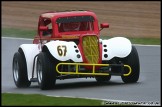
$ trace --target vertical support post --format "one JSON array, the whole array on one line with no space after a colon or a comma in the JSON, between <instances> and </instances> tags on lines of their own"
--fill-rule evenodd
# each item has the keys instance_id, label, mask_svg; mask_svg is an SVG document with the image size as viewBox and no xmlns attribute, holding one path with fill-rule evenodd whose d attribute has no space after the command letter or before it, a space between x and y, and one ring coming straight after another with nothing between
<instances>
[{"instance_id":1,"label":"vertical support post","mask_svg":"<svg viewBox=\"0 0 162 107\"><path fill-rule=\"evenodd\" d=\"M76 64L76 72L78 75L78 64Z\"/></svg>"}]
</instances>

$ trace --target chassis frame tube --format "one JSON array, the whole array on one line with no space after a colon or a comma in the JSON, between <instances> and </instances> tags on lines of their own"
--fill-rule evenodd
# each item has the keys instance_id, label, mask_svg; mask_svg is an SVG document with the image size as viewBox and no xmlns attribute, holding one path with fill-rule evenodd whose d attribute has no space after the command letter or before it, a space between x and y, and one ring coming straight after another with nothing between
<instances>
[{"instance_id":1,"label":"chassis frame tube","mask_svg":"<svg viewBox=\"0 0 162 107\"><path fill-rule=\"evenodd\" d=\"M115 66L115 64L94 64L80 63L59 63L56 65L56 69L57 73L62 74L67 74L82 75L93 75L91 76L96 75L111 75L108 73L96 73L95 70L96 65L97 66L101 67L106 66L104 67L108 66L106 67L111 66ZM63 71L65 72L59 71L58 67L61 65L74 65L76 69L75 72L67 72ZM80 64L82 66L92 66L92 71L91 69L92 73L87 73L79 72L79 68ZM130 71L126 74L123 74L123 76L129 76L131 74L132 70L130 66L128 65L123 65L123 66L128 68L129 70Z\"/></svg>"}]
</instances>

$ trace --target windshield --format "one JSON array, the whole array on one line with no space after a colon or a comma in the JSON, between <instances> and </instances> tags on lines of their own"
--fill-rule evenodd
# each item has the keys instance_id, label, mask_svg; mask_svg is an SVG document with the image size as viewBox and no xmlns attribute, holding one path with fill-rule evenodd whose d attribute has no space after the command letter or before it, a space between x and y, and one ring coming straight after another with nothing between
<instances>
[{"instance_id":1,"label":"windshield","mask_svg":"<svg viewBox=\"0 0 162 107\"><path fill-rule=\"evenodd\" d=\"M57 20L58 28L59 32L67 32L82 31L93 31L94 27L93 24L94 18L91 16L76 16L74 17L66 17L60 18Z\"/></svg>"}]
</instances>

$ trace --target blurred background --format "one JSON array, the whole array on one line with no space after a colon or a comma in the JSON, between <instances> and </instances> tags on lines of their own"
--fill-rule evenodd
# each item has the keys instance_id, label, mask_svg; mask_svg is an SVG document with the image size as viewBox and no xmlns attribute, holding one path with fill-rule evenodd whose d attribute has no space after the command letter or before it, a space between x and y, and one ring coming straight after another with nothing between
<instances>
[{"instance_id":1,"label":"blurred background","mask_svg":"<svg viewBox=\"0 0 162 107\"><path fill-rule=\"evenodd\" d=\"M47 11L54 11L75 10L91 10L95 12L98 18L99 23L106 22L110 23L110 28L102 30L101 33L102 36L112 36L110 37L118 36L133 37L137 37L137 38L141 37L148 38L146 37L160 38L160 22L161 24L160 16L161 12L160 7L160 1L100 1L92 1L94 2L88 1L2 1L2 24L2 28L12 28L37 30L38 19L40 14ZM33 37L35 36L34 34Z\"/></svg>"}]
</instances>

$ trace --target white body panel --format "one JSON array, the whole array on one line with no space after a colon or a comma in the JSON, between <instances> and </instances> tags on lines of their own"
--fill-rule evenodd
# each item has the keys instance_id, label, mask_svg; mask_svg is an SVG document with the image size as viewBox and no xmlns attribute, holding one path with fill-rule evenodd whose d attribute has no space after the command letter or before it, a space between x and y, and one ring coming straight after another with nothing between
<instances>
[{"instance_id":1,"label":"white body panel","mask_svg":"<svg viewBox=\"0 0 162 107\"><path fill-rule=\"evenodd\" d=\"M74 61L75 62L83 62L82 56L78 47L74 42L70 42L62 41L56 40L58 41L52 41L45 44L43 45L47 46L47 47L49 51L52 55L52 56L58 60L62 61L66 61L70 59ZM110 60L114 57L118 57L122 58L128 56L130 54L132 47L131 43L128 39L121 37L115 37L108 40L101 40L100 38L100 43L102 43L103 50L102 51L102 60ZM28 77L29 81L32 77L32 73L34 57L41 52L41 49L37 47L40 47L40 44L22 44L20 47L23 51L25 55L27 67ZM35 60L34 77L35 79L36 77L36 62ZM61 48L62 54L63 55L59 55L58 48L58 46L60 50ZM104 56L104 54L107 54L108 56L106 59ZM104 49L107 49L107 52L104 51ZM80 58L77 57L77 55L80 55ZM66 46L66 50L65 52L65 48ZM106 47L104 46L105 44L106 46ZM78 52L75 51L78 50Z\"/></svg>"},{"instance_id":2,"label":"white body panel","mask_svg":"<svg viewBox=\"0 0 162 107\"><path fill-rule=\"evenodd\" d=\"M73 42L59 41L53 41L49 42L45 44L52 55L54 57L58 60L62 61L66 61L70 59L74 61L75 62L83 62L83 60L79 49L78 48L78 46ZM59 49L61 49L62 53L62 55L59 55L58 49L58 47L60 47ZM80 58L77 58L77 55L80 55ZM78 50L78 51L77 53L76 50ZM64 51L66 50L66 52ZM66 46L66 49L65 48Z\"/></svg>"},{"instance_id":3,"label":"white body panel","mask_svg":"<svg viewBox=\"0 0 162 107\"><path fill-rule=\"evenodd\" d=\"M80 52L77 46L74 42L57 41L53 41L49 42L43 45L46 45L49 51L53 56L54 57L59 60L62 61L66 61L70 59L74 61L75 62L83 62L83 60ZM34 57L41 52L40 44L23 44L19 47L23 50L25 56L27 67L28 76L28 80L30 80L32 78L32 74L33 66ZM59 55L58 50L58 46L61 46L60 49L61 49L63 53L62 52L62 56ZM35 79L36 77L36 60L35 60L34 77ZM65 47L62 47L62 46L66 46L66 54L64 57ZM77 55L80 55L80 58L77 58ZM78 52L75 51L78 50Z\"/></svg>"},{"instance_id":4,"label":"white body panel","mask_svg":"<svg viewBox=\"0 0 162 107\"><path fill-rule=\"evenodd\" d=\"M102 48L103 46L102 53L102 60L110 60L114 57L118 57L123 58L129 55L132 49L132 45L130 41L131 40L126 39L128 38L120 37L116 37L106 40L101 40L100 38L100 42L102 42ZM105 58L104 55L106 54L109 56ZM105 48L107 51L106 53L104 50Z\"/></svg>"},{"instance_id":5,"label":"white body panel","mask_svg":"<svg viewBox=\"0 0 162 107\"><path fill-rule=\"evenodd\" d=\"M19 47L22 48L23 52L24 52L27 66L28 78L29 81L32 77L32 73L33 65L34 58L41 50L38 49L38 44L23 44ZM35 75L34 79L36 76L36 72L34 72L34 77ZM36 63L35 66L34 70L35 69L34 71L36 71Z\"/></svg>"}]
</instances>

